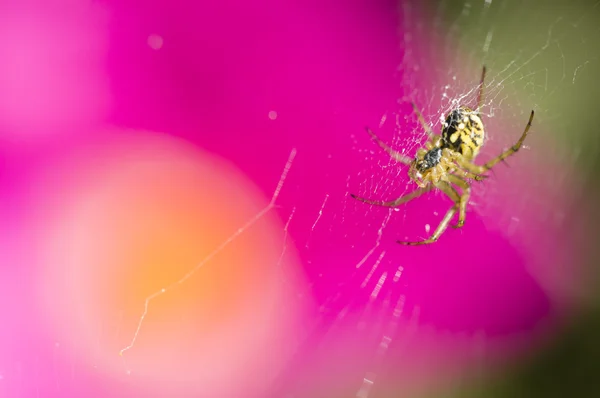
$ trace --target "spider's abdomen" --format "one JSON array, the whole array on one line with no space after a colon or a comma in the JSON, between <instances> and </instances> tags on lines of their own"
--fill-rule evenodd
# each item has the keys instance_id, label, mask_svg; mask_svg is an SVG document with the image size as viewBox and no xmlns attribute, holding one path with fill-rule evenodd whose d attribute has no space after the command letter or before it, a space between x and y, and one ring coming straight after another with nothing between
<instances>
[{"instance_id":1,"label":"spider's abdomen","mask_svg":"<svg viewBox=\"0 0 600 398\"><path fill-rule=\"evenodd\" d=\"M461 106L448 114L444 122L442 132L442 147L447 148L460 153L468 160L473 160L477 155L484 142L484 129L482 121L478 114L468 107Z\"/></svg>"}]
</instances>

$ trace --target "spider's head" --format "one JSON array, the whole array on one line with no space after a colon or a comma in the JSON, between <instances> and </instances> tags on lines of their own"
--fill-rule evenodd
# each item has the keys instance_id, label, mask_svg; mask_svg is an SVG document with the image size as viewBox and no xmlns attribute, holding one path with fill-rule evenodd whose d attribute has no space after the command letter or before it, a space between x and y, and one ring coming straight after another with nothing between
<instances>
[{"instance_id":1,"label":"spider's head","mask_svg":"<svg viewBox=\"0 0 600 398\"><path fill-rule=\"evenodd\" d=\"M436 147L428 151L422 150L418 151L416 157L411 164L409 171L410 178L417 183L420 187L424 187L432 180L430 175L434 168L436 166L440 163L442 156L442 148Z\"/></svg>"}]
</instances>

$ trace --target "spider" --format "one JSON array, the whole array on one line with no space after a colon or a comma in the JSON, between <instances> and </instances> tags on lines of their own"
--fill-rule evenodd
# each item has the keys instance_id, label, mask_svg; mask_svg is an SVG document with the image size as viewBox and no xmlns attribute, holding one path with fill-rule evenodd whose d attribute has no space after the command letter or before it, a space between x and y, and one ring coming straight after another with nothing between
<instances>
[{"instance_id":1,"label":"spider","mask_svg":"<svg viewBox=\"0 0 600 398\"><path fill-rule=\"evenodd\" d=\"M410 166L408 173L410 178L419 188L410 193L392 201L378 201L362 198L350 193L352 198L368 204L389 207L397 207L434 189L439 189L454 202L453 206L449 209L432 235L427 239L419 241L397 241L397 243L411 246L435 243L445 231L458 210L458 222L452 227L460 228L464 225L466 216L466 207L469 199L471 186L468 180L482 181L489 176L483 174L492 169L496 164L514 154L521 148L531 126L534 114L532 110L527 124L519 140L512 146L495 158L482 165L478 165L473 162L484 144L484 128L480 113L482 102L486 67L483 65L476 110L461 105L446 116L442 129L441 135L436 135L425 121L420 111L412 101L411 105L420 123L429 137L424 148L418 149L413 160L394 150L382 141L367 127L366 130L373 140L397 162ZM460 194L457 187L461 190Z\"/></svg>"}]
</instances>

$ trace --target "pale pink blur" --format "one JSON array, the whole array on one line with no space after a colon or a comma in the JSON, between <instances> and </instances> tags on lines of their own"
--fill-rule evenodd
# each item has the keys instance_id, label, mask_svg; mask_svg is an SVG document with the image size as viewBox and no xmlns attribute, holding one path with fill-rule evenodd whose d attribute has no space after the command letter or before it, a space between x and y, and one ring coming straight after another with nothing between
<instances>
[{"instance_id":1,"label":"pale pink blur","mask_svg":"<svg viewBox=\"0 0 600 398\"><path fill-rule=\"evenodd\" d=\"M110 88L106 83L105 62L108 49L107 10L99 5L84 1L14 1L3 2L0 20L0 60L0 126L4 136L14 140L29 140L39 135L57 134L62 130L101 121L107 116Z\"/></svg>"}]
</instances>

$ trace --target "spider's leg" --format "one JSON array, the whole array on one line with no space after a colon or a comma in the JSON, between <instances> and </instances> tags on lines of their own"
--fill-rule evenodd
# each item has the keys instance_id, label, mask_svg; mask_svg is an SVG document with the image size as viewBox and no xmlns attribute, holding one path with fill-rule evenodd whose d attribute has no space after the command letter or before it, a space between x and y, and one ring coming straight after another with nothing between
<instances>
[{"instance_id":1,"label":"spider's leg","mask_svg":"<svg viewBox=\"0 0 600 398\"><path fill-rule=\"evenodd\" d=\"M437 189L438 188L448 196L451 200L457 204L459 204L461 197L457 190L447 182L445 181L441 181L436 184ZM450 175L452 174L447 174Z\"/></svg>"},{"instance_id":2,"label":"spider's leg","mask_svg":"<svg viewBox=\"0 0 600 398\"><path fill-rule=\"evenodd\" d=\"M444 149L443 154L446 158L450 160L450 166L449 168L451 173L455 173L462 178L467 178L472 179L477 181L481 181L487 178L487 175L483 175L477 174L473 171L473 168L477 169L479 166L473 164L465 159L461 153Z\"/></svg>"},{"instance_id":3,"label":"spider's leg","mask_svg":"<svg viewBox=\"0 0 600 398\"><path fill-rule=\"evenodd\" d=\"M429 191L435 187L430 185L424 188L420 188L414 191L395 200L391 201L376 201L363 198L356 196L358 195L350 194L351 197L362 202L372 205L388 207L397 207L411 200L416 198Z\"/></svg>"},{"instance_id":4,"label":"spider's leg","mask_svg":"<svg viewBox=\"0 0 600 398\"><path fill-rule=\"evenodd\" d=\"M380 139L373 132L370 128L366 127L366 131L368 132L372 139L374 141L384 150L389 154L391 158L392 158L398 162L406 165L410 165L412 159L391 148L391 147L386 144Z\"/></svg>"},{"instance_id":5,"label":"spider's leg","mask_svg":"<svg viewBox=\"0 0 600 398\"><path fill-rule=\"evenodd\" d=\"M504 160L515 153L521 148L523 143L526 138L530 128L531 128L534 115L534 111L532 110L527 124L524 131L522 135L519 139L516 144L506 150L501 154L497 157L491 160L482 166L476 165L468 161L461 157L456 158L457 163L463 168L475 174L482 174L488 171L494 167L497 163Z\"/></svg>"},{"instance_id":6,"label":"spider's leg","mask_svg":"<svg viewBox=\"0 0 600 398\"><path fill-rule=\"evenodd\" d=\"M446 230L448 226L450 221L460 207L461 201L460 195L458 193L448 182L442 181L435 186L444 192L449 197L454 201L454 205L449 209L437 228L431 236L431 237L425 240L408 242L406 241L397 241L397 243L410 246L419 245L430 244L436 242L444 231Z\"/></svg>"},{"instance_id":7,"label":"spider's leg","mask_svg":"<svg viewBox=\"0 0 600 398\"><path fill-rule=\"evenodd\" d=\"M459 169L454 169L458 172L460 172L461 176L456 176L462 179L467 178L472 179L478 181L482 181L489 177L486 175L482 175L473 173L467 170Z\"/></svg>"},{"instance_id":8,"label":"spider's leg","mask_svg":"<svg viewBox=\"0 0 600 398\"><path fill-rule=\"evenodd\" d=\"M470 187L469 183L462 178L458 176L452 174L448 174L448 180L462 189L462 195L460 196L459 209L459 216L457 224L451 226L455 228L460 228L464 225L466 217L466 208L470 195Z\"/></svg>"},{"instance_id":9,"label":"spider's leg","mask_svg":"<svg viewBox=\"0 0 600 398\"><path fill-rule=\"evenodd\" d=\"M427 133L429 138L430 139L434 139L434 134L430 127L426 122L424 118L414 102L410 102L416 115L420 123Z\"/></svg>"},{"instance_id":10,"label":"spider's leg","mask_svg":"<svg viewBox=\"0 0 600 398\"><path fill-rule=\"evenodd\" d=\"M480 80L478 97L477 100L477 105L476 112L479 113L480 111L483 100L484 88L484 83L486 72L486 68L484 64L482 71L481 80Z\"/></svg>"},{"instance_id":11,"label":"spider's leg","mask_svg":"<svg viewBox=\"0 0 600 398\"><path fill-rule=\"evenodd\" d=\"M499 162L504 160L515 153L521 148L526 137L532 125L532 121L534 116L534 111L532 110L527 124L522 135L519 139L515 145L508 149L496 158L491 160L483 166L487 170L489 170Z\"/></svg>"},{"instance_id":12,"label":"spider's leg","mask_svg":"<svg viewBox=\"0 0 600 398\"><path fill-rule=\"evenodd\" d=\"M447 228L450 221L455 214L457 210L458 206L455 204L449 209L441 222L435 231L430 238L422 241L414 241L410 242L406 241L398 241L396 242L403 245L412 246L430 244L436 242L440 236Z\"/></svg>"},{"instance_id":13,"label":"spider's leg","mask_svg":"<svg viewBox=\"0 0 600 398\"><path fill-rule=\"evenodd\" d=\"M454 160L455 158L456 163L459 167L460 172L465 178L469 178L478 181L482 181L489 177L488 175L484 174L488 170L483 166L477 165L466 159L460 154L455 154Z\"/></svg>"}]
</instances>

